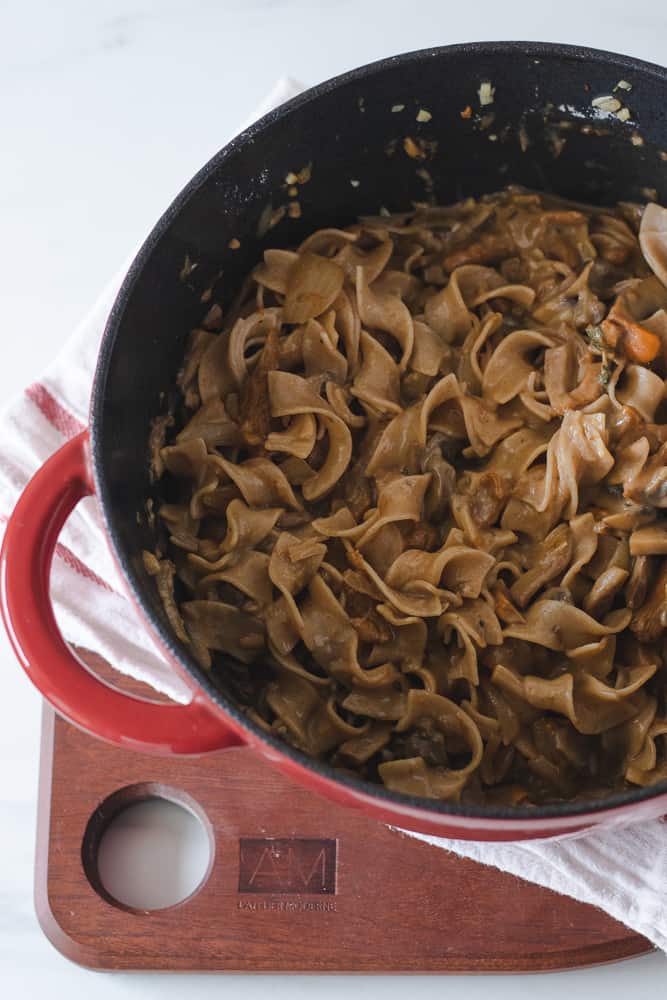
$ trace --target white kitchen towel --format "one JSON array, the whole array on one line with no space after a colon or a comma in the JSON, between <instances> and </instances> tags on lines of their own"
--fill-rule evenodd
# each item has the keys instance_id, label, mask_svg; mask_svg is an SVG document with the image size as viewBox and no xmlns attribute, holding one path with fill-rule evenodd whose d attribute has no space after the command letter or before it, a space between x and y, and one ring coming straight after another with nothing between
<instances>
[{"instance_id":1,"label":"white kitchen towel","mask_svg":"<svg viewBox=\"0 0 667 1000\"><path fill-rule=\"evenodd\" d=\"M588 834L560 842L547 841L516 844L483 844L440 839L412 834L433 845L511 873L599 907L651 940L658 947L667 951L667 824L654 820L628 829ZM98 652L120 671L144 681L179 701L189 700L186 686L164 661L124 593L124 585L111 558L94 500L85 500L69 518L58 545L52 573L51 591L57 617L65 637L71 642ZM56 361L5 410L0 421L0 528L4 525L27 480L55 450L85 427L92 381L102 330L126 268L122 268L64 346ZM276 85L253 119L298 93L301 87L287 78Z\"/></svg>"},{"instance_id":2,"label":"white kitchen towel","mask_svg":"<svg viewBox=\"0 0 667 1000\"><path fill-rule=\"evenodd\" d=\"M451 840L405 831L401 832L453 853L496 868L597 907L647 938L657 947L667 952L667 822L652 820L629 827L574 835L571 839L534 841L497 844Z\"/></svg>"}]
</instances>

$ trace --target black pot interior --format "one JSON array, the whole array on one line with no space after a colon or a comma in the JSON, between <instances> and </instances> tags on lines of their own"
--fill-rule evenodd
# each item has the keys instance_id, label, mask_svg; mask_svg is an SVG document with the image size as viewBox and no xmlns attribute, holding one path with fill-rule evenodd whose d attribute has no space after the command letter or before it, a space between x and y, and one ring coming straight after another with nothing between
<instances>
[{"instance_id":1,"label":"black pot interior","mask_svg":"<svg viewBox=\"0 0 667 1000\"><path fill-rule=\"evenodd\" d=\"M172 635L152 580L143 571L140 553L155 541L145 515L146 498L155 492L148 479L148 433L152 418L166 411L188 331L201 320L209 306L200 298L215 276L214 299L227 307L242 279L268 246L293 246L318 226L350 224L357 215L410 208L413 201L432 199L445 203L515 183L595 203L654 198L667 201L667 70L604 52L535 43L483 43L435 49L394 58L359 70L307 92L242 134L208 163L158 222L131 268L110 317L100 357L92 408L93 451L100 500L115 549L134 591L166 643L209 693L236 714ZM261 237L270 210L287 204L286 175L312 163L310 181L299 188L301 219L285 218ZM623 79L633 88L615 92L632 113L626 123L594 109L591 100L609 93ZM511 811L419 802L423 808L488 816L517 815ZM415 159L405 153L405 138L426 141L427 158ZM532 816L584 811L583 803L530 811ZM483 80L495 88L493 104L481 108L477 91ZM656 788L615 797L620 802L656 794ZM416 121L420 108L431 113L429 122ZM374 789L383 798L407 799ZM231 239L241 241L237 251L227 247ZM281 743L279 749L300 757Z\"/></svg>"}]
</instances>

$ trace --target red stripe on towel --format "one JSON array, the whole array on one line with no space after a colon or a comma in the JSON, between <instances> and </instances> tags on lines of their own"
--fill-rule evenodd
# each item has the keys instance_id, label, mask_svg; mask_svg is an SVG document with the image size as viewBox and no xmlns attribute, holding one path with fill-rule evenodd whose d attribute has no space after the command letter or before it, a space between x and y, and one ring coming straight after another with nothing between
<instances>
[{"instance_id":1,"label":"red stripe on towel","mask_svg":"<svg viewBox=\"0 0 667 1000\"><path fill-rule=\"evenodd\" d=\"M55 553L63 562L82 577L109 592L121 596L111 585L86 565L71 549L59 542L56 546ZM6 515L0 514L0 524L6 524L8 520Z\"/></svg>"},{"instance_id":2,"label":"red stripe on towel","mask_svg":"<svg viewBox=\"0 0 667 1000\"><path fill-rule=\"evenodd\" d=\"M84 563L67 547L60 543L56 544L56 553L67 565L84 578L104 589L112 593L117 593L112 586L99 576Z\"/></svg>"},{"instance_id":3,"label":"red stripe on towel","mask_svg":"<svg viewBox=\"0 0 667 1000\"><path fill-rule=\"evenodd\" d=\"M84 425L58 402L45 386L40 383L34 383L26 389L26 395L40 411L47 421L66 438L70 439L85 429Z\"/></svg>"}]
</instances>

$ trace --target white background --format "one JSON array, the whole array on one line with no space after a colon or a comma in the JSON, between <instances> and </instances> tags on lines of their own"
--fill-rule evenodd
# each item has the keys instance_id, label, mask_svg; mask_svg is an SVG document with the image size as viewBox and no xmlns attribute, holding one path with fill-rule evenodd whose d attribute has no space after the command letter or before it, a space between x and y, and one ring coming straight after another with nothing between
<instances>
[{"instance_id":1,"label":"white background","mask_svg":"<svg viewBox=\"0 0 667 1000\"><path fill-rule=\"evenodd\" d=\"M582 43L665 62L667 7L663 0L563 0L553 5L492 0L447 4L446 0L217 0L116 0L0 0L0 401L21 390L55 354L69 331L181 186L245 120L279 76L290 75L310 85L356 65L403 50L460 41L520 38ZM224 992L281 997L361 995L488 997L557 997L564 993L644 997L664 988L667 960L658 954L602 969L544 977L384 979L241 978L94 974L71 965L45 942L31 907L40 702L17 668L3 634L0 638L3 700L0 730L0 981L5 995L83 998L218 996Z\"/></svg>"}]
</instances>

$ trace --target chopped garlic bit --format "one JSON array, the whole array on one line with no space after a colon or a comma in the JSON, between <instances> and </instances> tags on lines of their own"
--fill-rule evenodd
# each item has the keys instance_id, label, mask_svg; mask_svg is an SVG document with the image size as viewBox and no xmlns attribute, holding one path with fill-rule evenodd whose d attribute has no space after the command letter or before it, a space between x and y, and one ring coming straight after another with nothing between
<instances>
[{"instance_id":1,"label":"chopped garlic bit","mask_svg":"<svg viewBox=\"0 0 667 1000\"><path fill-rule=\"evenodd\" d=\"M298 181L297 175L291 170L285 177L285 183L290 186L296 185Z\"/></svg>"},{"instance_id":2,"label":"chopped garlic bit","mask_svg":"<svg viewBox=\"0 0 667 1000\"><path fill-rule=\"evenodd\" d=\"M481 106L485 106L493 104L494 101L495 89L489 81L482 81L478 90L479 102Z\"/></svg>"},{"instance_id":3,"label":"chopped garlic bit","mask_svg":"<svg viewBox=\"0 0 667 1000\"><path fill-rule=\"evenodd\" d=\"M424 150L415 140L408 136L404 140L403 145L405 153L412 159L421 159L425 158L425 154Z\"/></svg>"},{"instance_id":4,"label":"chopped garlic bit","mask_svg":"<svg viewBox=\"0 0 667 1000\"><path fill-rule=\"evenodd\" d=\"M273 211L272 204L269 202L262 211L257 225L257 237L261 239L266 233L269 230Z\"/></svg>"},{"instance_id":5,"label":"chopped garlic bit","mask_svg":"<svg viewBox=\"0 0 667 1000\"><path fill-rule=\"evenodd\" d=\"M549 137L551 149L554 158L558 158L561 154L567 143L567 138L554 131L550 135Z\"/></svg>"},{"instance_id":6,"label":"chopped garlic bit","mask_svg":"<svg viewBox=\"0 0 667 1000\"><path fill-rule=\"evenodd\" d=\"M284 205L279 205L276 209L271 212L267 226L267 229L273 229L274 226L277 226L280 221L285 218L285 214L287 210Z\"/></svg>"},{"instance_id":7,"label":"chopped garlic bit","mask_svg":"<svg viewBox=\"0 0 667 1000\"><path fill-rule=\"evenodd\" d=\"M350 179L350 183L352 187L357 188L360 186L360 181L356 179Z\"/></svg>"},{"instance_id":8,"label":"chopped garlic bit","mask_svg":"<svg viewBox=\"0 0 667 1000\"><path fill-rule=\"evenodd\" d=\"M618 82L614 88L614 90L622 90L628 92L632 91L632 84L626 80L623 79Z\"/></svg>"},{"instance_id":9,"label":"chopped garlic bit","mask_svg":"<svg viewBox=\"0 0 667 1000\"><path fill-rule=\"evenodd\" d=\"M297 183L302 185L307 183L310 181L312 174L312 161L307 164L298 172L296 180Z\"/></svg>"},{"instance_id":10,"label":"chopped garlic bit","mask_svg":"<svg viewBox=\"0 0 667 1000\"><path fill-rule=\"evenodd\" d=\"M386 217L390 217L391 214L388 209L384 206L380 206L379 213L380 216Z\"/></svg>"},{"instance_id":11,"label":"chopped garlic bit","mask_svg":"<svg viewBox=\"0 0 667 1000\"><path fill-rule=\"evenodd\" d=\"M637 133L634 133L631 137L631 141L632 145L637 146L643 146L644 142L643 137Z\"/></svg>"},{"instance_id":12,"label":"chopped garlic bit","mask_svg":"<svg viewBox=\"0 0 667 1000\"><path fill-rule=\"evenodd\" d=\"M405 109L405 105L403 104L396 104L391 107L391 112L393 113L397 113L401 112Z\"/></svg>"},{"instance_id":13,"label":"chopped garlic bit","mask_svg":"<svg viewBox=\"0 0 667 1000\"><path fill-rule=\"evenodd\" d=\"M488 140L492 142L493 142L497 141L498 137L496 133L492 133L488 135Z\"/></svg>"},{"instance_id":14,"label":"chopped garlic bit","mask_svg":"<svg viewBox=\"0 0 667 1000\"><path fill-rule=\"evenodd\" d=\"M619 120L624 122L629 120L631 116L630 110L626 107L622 107L616 114L616 116Z\"/></svg>"},{"instance_id":15,"label":"chopped garlic bit","mask_svg":"<svg viewBox=\"0 0 667 1000\"><path fill-rule=\"evenodd\" d=\"M239 240L236 238L232 238L228 244L229 249L234 250L239 249L241 245Z\"/></svg>"},{"instance_id":16,"label":"chopped garlic bit","mask_svg":"<svg viewBox=\"0 0 667 1000\"><path fill-rule=\"evenodd\" d=\"M621 102L615 97L611 95L605 95L594 98L591 102L591 106L603 112L612 113L618 112L621 108Z\"/></svg>"},{"instance_id":17,"label":"chopped garlic bit","mask_svg":"<svg viewBox=\"0 0 667 1000\"><path fill-rule=\"evenodd\" d=\"M186 254L183 265L179 273L179 280L184 281L187 279L198 266L198 262L193 262L188 254Z\"/></svg>"},{"instance_id":18,"label":"chopped garlic bit","mask_svg":"<svg viewBox=\"0 0 667 1000\"><path fill-rule=\"evenodd\" d=\"M293 185L289 187L287 192L289 197L293 198L298 196L298 188L294 185Z\"/></svg>"},{"instance_id":19,"label":"chopped garlic bit","mask_svg":"<svg viewBox=\"0 0 667 1000\"><path fill-rule=\"evenodd\" d=\"M428 110L420 108L415 119L419 122L427 122L431 121L432 117L431 113Z\"/></svg>"}]
</instances>

